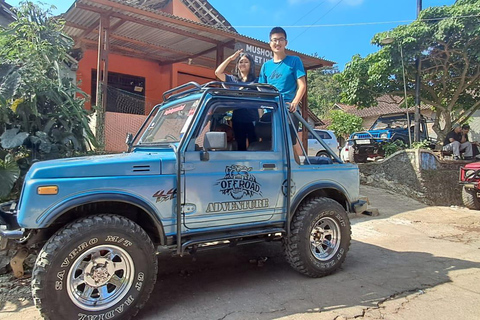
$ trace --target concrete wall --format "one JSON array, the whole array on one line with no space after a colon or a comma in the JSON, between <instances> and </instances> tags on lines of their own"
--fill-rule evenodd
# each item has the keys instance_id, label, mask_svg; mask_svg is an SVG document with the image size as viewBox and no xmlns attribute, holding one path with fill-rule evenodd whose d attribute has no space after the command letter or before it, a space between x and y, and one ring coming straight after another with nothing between
<instances>
[{"instance_id":1,"label":"concrete wall","mask_svg":"<svg viewBox=\"0 0 480 320\"><path fill-rule=\"evenodd\" d=\"M386 189L392 192L408 196L423 202L429 205L441 205L445 206L456 205L462 205L461 192L461 188L458 183L460 167L469 162L463 161L440 161L430 150L404 150L398 152L381 162L359 164L361 179L361 183Z\"/></svg>"}]
</instances>

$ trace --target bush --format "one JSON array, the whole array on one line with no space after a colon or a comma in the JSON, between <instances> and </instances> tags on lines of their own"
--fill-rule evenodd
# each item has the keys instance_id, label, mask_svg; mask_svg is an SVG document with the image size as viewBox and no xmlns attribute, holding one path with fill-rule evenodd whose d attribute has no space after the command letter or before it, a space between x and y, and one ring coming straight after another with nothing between
<instances>
[{"instance_id":1,"label":"bush","mask_svg":"<svg viewBox=\"0 0 480 320\"><path fill-rule=\"evenodd\" d=\"M34 159L42 160L73 156L86 153L88 145L96 146L95 138L88 125L88 113L84 108L85 93L81 91L68 75L70 71L68 66L72 60L68 54L74 42L62 32L64 22L51 14L50 10L45 10L31 2L23 2L19 8L15 10L18 19L0 32L0 150L12 157L8 159L1 157L4 167L7 162L9 167L13 158L23 174L28 169ZM0 179L0 197L5 197L5 192L11 184L11 180Z\"/></svg>"}]
</instances>

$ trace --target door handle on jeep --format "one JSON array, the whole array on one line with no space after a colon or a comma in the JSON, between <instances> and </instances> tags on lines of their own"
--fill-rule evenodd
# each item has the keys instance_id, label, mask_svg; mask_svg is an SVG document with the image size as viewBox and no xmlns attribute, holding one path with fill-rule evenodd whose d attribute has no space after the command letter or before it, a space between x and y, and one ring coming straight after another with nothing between
<instances>
[{"instance_id":1,"label":"door handle on jeep","mask_svg":"<svg viewBox=\"0 0 480 320\"><path fill-rule=\"evenodd\" d=\"M264 163L263 165L263 169L266 170L274 170L276 167L276 165L272 163Z\"/></svg>"}]
</instances>

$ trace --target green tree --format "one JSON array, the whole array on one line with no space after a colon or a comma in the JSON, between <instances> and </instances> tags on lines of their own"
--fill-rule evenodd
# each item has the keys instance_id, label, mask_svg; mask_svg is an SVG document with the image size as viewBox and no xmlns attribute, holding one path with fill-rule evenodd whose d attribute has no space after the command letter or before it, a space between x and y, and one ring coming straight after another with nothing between
<instances>
[{"instance_id":1,"label":"green tree","mask_svg":"<svg viewBox=\"0 0 480 320\"><path fill-rule=\"evenodd\" d=\"M325 118L336 102L340 102L340 96L341 90L340 85L334 77L339 71L337 67L326 67L309 71L307 76L308 94L307 96L309 108L320 118Z\"/></svg>"},{"instance_id":2,"label":"green tree","mask_svg":"<svg viewBox=\"0 0 480 320\"><path fill-rule=\"evenodd\" d=\"M363 122L362 118L352 114L350 114L340 110L331 110L329 113L329 118L331 119L331 123L327 128L334 131L337 136L347 139L350 134L358 131L362 130L362 122Z\"/></svg>"},{"instance_id":3,"label":"green tree","mask_svg":"<svg viewBox=\"0 0 480 320\"><path fill-rule=\"evenodd\" d=\"M0 30L0 155L11 168L11 158L7 161L4 155L8 152L25 172L33 159L48 159L69 156L85 152L87 143L95 145L95 139L88 125L88 112L83 108L85 95L69 77L68 65L72 60L68 53L74 42L62 33L64 21L52 16L51 12L29 2L23 2L15 12L19 18L7 27ZM11 183L13 179L3 179L0 183ZM0 188L3 191L9 188Z\"/></svg>"},{"instance_id":4,"label":"green tree","mask_svg":"<svg viewBox=\"0 0 480 320\"><path fill-rule=\"evenodd\" d=\"M342 101L362 107L376 106L376 98L385 94L403 96L403 83L401 49L405 66L406 82L409 106L413 106L412 102L415 95L416 56L420 56L421 66L420 76L421 86L420 98L423 104L431 105L437 114L433 128L441 141L451 128L452 124L465 122L480 106L480 0L457 0L454 5L429 8L421 12L419 19L408 25L402 25L390 31L376 34L371 42L382 47L382 39L391 38L395 42L383 46L379 51L362 58L356 54L348 64L344 71L336 77L342 88Z\"/></svg>"}]
</instances>

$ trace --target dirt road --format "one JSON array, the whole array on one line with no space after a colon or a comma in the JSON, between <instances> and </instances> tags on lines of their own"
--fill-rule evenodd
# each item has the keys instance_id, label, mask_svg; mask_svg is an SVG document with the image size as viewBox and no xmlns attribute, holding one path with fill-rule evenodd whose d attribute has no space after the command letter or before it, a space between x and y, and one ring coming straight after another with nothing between
<instances>
[{"instance_id":1,"label":"dirt road","mask_svg":"<svg viewBox=\"0 0 480 320\"><path fill-rule=\"evenodd\" d=\"M221 319L225 320L246 319L395 319L480 319L480 213L463 208L429 207L408 198L370 187L362 187L362 194L368 196L372 206L379 208L379 217L356 217L352 219L352 244L347 258L341 270L335 274L321 279L306 278L292 270L282 257L281 243L267 243L227 249L214 250L200 253L194 258L190 256L182 258L159 257L160 267L158 281L150 300L136 318L145 320L162 319L176 320L185 319ZM2 280L0 284L0 319L22 320L41 319L21 283ZM14 290L24 290L17 294Z\"/></svg>"}]
</instances>

